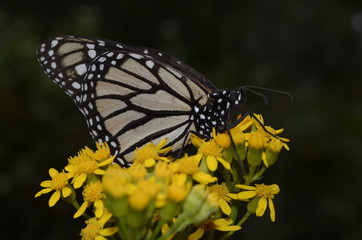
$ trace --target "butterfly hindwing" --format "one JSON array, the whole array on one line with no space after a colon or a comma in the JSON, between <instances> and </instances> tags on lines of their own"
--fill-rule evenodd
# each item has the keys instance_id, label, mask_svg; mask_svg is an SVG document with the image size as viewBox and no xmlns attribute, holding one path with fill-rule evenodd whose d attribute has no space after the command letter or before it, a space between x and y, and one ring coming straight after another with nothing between
<instances>
[{"instance_id":1,"label":"butterfly hindwing","mask_svg":"<svg viewBox=\"0 0 362 240\"><path fill-rule=\"evenodd\" d=\"M208 94L216 89L206 78L185 64L156 50L143 48L135 48L111 41L85 37L64 36L46 40L38 50L38 58L46 74L64 90L74 101L85 117L88 125L89 131L96 141L107 141L112 149L112 153L118 153L121 165L126 166L132 159L135 148L140 147L152 140L156 143L164 138L168 139L169 145L173 145L175 150L182 147L182 142L190 130L195 130L192 114L195 108L205 105L208 100Z\"/></svg>"}]
</instances>

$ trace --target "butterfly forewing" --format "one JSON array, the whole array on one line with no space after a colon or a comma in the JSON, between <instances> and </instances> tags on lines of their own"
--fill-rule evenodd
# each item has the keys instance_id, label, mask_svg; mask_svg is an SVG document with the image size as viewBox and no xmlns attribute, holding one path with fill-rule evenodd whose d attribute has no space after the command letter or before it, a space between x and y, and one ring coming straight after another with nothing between
<instances>
[{"instance_id":1,"label":"butterfly forewing","mask_svg":"<svg viewBox=\"0 0 362 240\"><path fill-rule=\"evenodd\" d=\"M192 117L193 110L204 105L208 102L208 94L216 89L206 78L185 64L173 58L152 49L140 48L135 48L111 41L84 37L65 36L47 40L38 48L38 58L46 74L64 90L67 94L71 96L86 119L89 131L95 140L108 142L114 154L118 154L121 165L126 166L132 161L133 153L137 147L141 147L152 140L157 144L161 140L167 137L169 145L173 145L173 150L181 148L184 139L189 131L195 131L195 127Z\"/></svg>"}]
</instances>

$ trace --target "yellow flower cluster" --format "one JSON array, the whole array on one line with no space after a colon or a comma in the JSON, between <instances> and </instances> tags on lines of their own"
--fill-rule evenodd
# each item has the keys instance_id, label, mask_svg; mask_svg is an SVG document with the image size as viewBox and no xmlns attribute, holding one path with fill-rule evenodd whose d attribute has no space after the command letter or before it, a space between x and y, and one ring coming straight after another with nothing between
<instances>
[{"instance_id":1,"label":"yellow flower cluster","mask_svg":"<svg viewBox=\"0 0 362 240\"><path fill-rule=\"evenodd\" d=\"M255 115L244 118L236 127L218 134L214 129L212 139L202 139L193 135L191 141L196 148L196 154L186 154L177 160L166 154L172 149L166 146L167 138L156 144L152 142L136 150L133 165L128 168L122 168L113 162L115 156L111 156L107 143L98 144L95 152L86 147L76 156L68 159L68 164L61 172L50 168L49 173L51 179L41 182L43 189L38 192L35 197L54 191L49 201L50 208L61 198L70 203L77 209L73 218L86 217L86 227L81 230L82 240L105 239L109 236L120 239L135 240L143 239L150 240L187 239L191 240L212 239L215 231L221 231L220 239L227 239L236 231L241 229L241 226L250 215L262 216L269 206L271 220L275 221L274 197L279 191L278 185L252 184L260 178L266 170L275 163L282 148L289 150L286 139L278 136L283 130L276 130L265 125L261 115ZM77 202L80 197L84 198L82 205ZM244 215L241 219L237 219L241 211Z\"/></svg>"}]
</instances>

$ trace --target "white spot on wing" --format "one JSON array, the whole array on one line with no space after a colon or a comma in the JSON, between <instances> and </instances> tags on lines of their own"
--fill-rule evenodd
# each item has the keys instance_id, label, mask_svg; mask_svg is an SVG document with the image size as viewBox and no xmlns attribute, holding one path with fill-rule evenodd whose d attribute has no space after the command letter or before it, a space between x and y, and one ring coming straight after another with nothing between
<instances>
[{"instance_id":1,"label":"white spot on wing","mask_svg":"<svg viewBox=\"0 0 362 240\"><path fill-rule=\"evenodd\" d=\"M147 60L146 62L147 68L148 66L151 70L154 66L154 62L150 60Z\"/></svg>"},{"instance_id":2,"label":"white spot on wing","mask_svg":"<svg viewBox=\"0 0 362 240\"><path fill-rule=\"evenodd\" d=\"M51 43L51 48L55 47L58 43L58 40L53 40Z\"/></svg>"},{"instance_id":3,"label":"white spot on wing","mask_svg":"<svg viewBox=\"0 0 362 240\"><path fill-rule=\"evenodd\" d=\"M139 59L143 58L143 56L138 54L132 53L128 54L134 58Z\"/></svg>"},{"instance_id":4,"label":"white spot on wing","mask_svg":"<svg viewBox=\"0 0 362 240\"><path fill-rule=\"evenodd\" d=\"M96 57L96 51L94 50L89 50L88 53L89 57L93 59L94 58Z\"/></svg>"},{"instance_id":5,"label":"white spot on wing","mask_svg":"<svg viewBox=\"0 0 362 240\"><path fill-rule=\"evenodd\" d=\"M86 45L88 48L89 49L94 49L95 45L94 47L94 44L88 44L90 43L86 44Z\"/></svg>"},{"instance_id":6,"label":"white spot on wing","mask_svg":"<svg viewBox=\"0 0 362 240\"><path fill-rule=\"evenodd\" d=\"M84 75L82 74L86 73L87 69L85 64L79 64L81 65L77 65L75 68L76 71L78 75Z\"/></svg>"},{"instance_id":7,"label":"white spot on wing","mask_svg":"<svg viewBox=\"0 0 362 240\"><path fill-rule=\"evenodd\" d=\"M72 87L76 89L80 89L81 87L81 85L77 82L72 82Z\"/></svg>"}]
</instances>

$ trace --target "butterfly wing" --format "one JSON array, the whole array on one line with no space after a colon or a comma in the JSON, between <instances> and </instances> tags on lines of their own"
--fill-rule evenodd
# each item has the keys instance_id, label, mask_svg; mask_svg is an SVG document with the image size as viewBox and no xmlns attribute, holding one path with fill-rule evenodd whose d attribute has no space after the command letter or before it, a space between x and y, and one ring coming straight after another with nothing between
<instances>
[{"instance_id":1,"label":"butterfly wing","mask_svg":"<svg viewBox=\"0 0 362 240\"><path fill-rule=\"evenodd\" d=\"M113 154L117 154L121 165L126 167L132 160L134 150L151 141L156 143L167 137L169 145L173 145L173 151L181 148L186 134L191 130L195 130L192 113L195 107L204 106L208 100L208 94L216 89L206 78L185 64L156 50L143 48L134 48L112 41L86 37L65 36L50 39L41 44L37 52L38 58L46 74L66 92L74 101L85 117L90 134L97 141L105 141L109 143Z\"/></svg>"}]
</instances>

